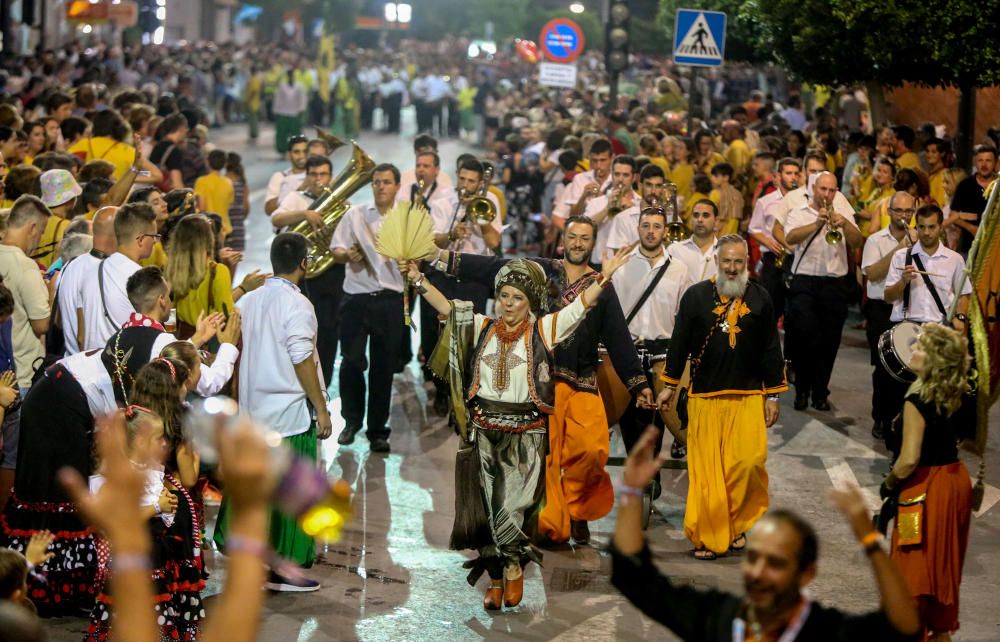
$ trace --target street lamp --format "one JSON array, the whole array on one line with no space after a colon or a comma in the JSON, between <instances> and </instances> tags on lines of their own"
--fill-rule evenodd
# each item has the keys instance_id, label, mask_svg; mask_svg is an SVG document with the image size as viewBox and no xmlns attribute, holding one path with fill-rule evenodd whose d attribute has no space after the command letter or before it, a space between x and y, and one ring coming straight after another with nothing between
<instances>
[{"instance_id":1,"label":"street lamp","mask_svg":"<svg viewBox=\"0 0 1000 642\"><path fill-rule=\"evenodd\" d=\"M585 8L583 4L579 2L574 2L569 5L569 9L572 13L576 14L580 14L584 12Z\"/></svg>"},{"instance_id":2,"label":"street lamp","mask_svg":"<svg viewBox=\"0 0 1000 642\"><path fill-rule=\"evenodd\" d=\"M386 2L384 6L384 14L385 22L390 23L408 24L411 20L412 14L412 6L407 3Z\"/></svg>"}]
</instances>

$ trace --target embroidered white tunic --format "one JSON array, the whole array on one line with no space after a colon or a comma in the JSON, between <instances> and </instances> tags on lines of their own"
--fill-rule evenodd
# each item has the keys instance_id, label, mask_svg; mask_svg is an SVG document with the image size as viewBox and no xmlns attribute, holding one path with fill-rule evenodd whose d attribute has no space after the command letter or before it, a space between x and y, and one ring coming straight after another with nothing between
<instances>
[{"instance_id":1,"label":"embroidered white tunic","mask_svg":"<svg viewBox=\"0 0 1000 642\"><path fill-rule=\"evenodd\" d=\"M509 403L526 403L531 401L528 378L530 374L528 367L531 351L531 331L538 319L531 315L528 331L512 345L506 356L508 374L505 386L497 375L500 356L500 342L491 325L481 359L475 367L479 378L478 396L484 399ZM569 305L557 312L541 317L541 334L546 347L550 351L573 333L585 316L587 311L583 304L583 297L579 297ZM484 322L491 317L475 314L473 345L478 345Z\"/></svg>"}]
</instances>

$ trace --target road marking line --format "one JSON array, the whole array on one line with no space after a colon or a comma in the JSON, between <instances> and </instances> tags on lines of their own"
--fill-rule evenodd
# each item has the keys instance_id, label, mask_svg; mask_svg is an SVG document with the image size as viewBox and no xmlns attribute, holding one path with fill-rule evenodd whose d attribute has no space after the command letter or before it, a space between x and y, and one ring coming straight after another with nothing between
<instances>
[{"instance_id":1,"label":"road marking line","mask_svg":"<svg viewBox=\"0 0 1000 642\"><path fill-rule=\"evenodd\" d=\"M821 459L834 487L839 487L852 484L860 488L870 511L878 511L881 507L881 502L877 495L869 488L861 487L856 476L847 461L842 457L822 457Z\"/></svg>"}]
</instances>

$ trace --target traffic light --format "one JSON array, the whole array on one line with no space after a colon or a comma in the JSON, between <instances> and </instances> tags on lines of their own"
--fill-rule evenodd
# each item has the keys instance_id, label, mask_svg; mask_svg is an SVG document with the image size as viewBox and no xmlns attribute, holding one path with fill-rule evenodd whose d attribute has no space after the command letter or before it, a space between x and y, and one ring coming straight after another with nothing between
<instances>
[{"instance_id":1,"label":"traffic light","mask_svg":"<svg viewBox=\"0 0 1000 642\"><path fill-rule=\"evenodd\" d=\"M628 65L629 43L630 38L629 27L630 12L627 0L611 0L606 28L605 38L606 68L608 72L617 75L626 69Z\"/></svg>"}]
</instances>

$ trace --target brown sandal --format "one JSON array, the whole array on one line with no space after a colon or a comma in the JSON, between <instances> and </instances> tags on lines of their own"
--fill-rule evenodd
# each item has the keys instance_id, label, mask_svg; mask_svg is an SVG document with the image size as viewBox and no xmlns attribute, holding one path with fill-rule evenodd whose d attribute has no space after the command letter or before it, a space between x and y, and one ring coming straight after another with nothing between
<instances>
[{"instance_id":1,"label":"brown sandal","mask_svg":"<svg viewBox=\"0 0 1000 642\"><path fill-rule=\"evenodd\" d=\"M487 610L500 610L504 597L504 589L502 579L498 585L492 579L484 598L484 608Z\"/></svg>"},{"instance_id":2,"label":"brown sandal","mask_svg":"<svg viewBox=\"0 0 1000 642\"><path fill-rule=\"evenodd\" d=\"M719 555L713 551L706 549L696 549L692 552L695 559L705 561L712 561L718 559Z\"/></svg>"},{"instance_id":3,"label":"brown sandal","mask_svg":"<svg viewBox=\"0 0 1000 642\"><path fill-rule=\"evenodd\" d=\"M736 537L731 544L730 549L732 551L737 551L735 552L743 551L746 547L747 543L747 539L745 533L742 533Z\"/></svg>"}]
</instances>

